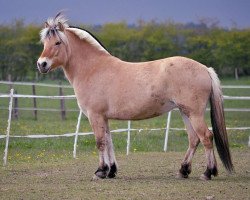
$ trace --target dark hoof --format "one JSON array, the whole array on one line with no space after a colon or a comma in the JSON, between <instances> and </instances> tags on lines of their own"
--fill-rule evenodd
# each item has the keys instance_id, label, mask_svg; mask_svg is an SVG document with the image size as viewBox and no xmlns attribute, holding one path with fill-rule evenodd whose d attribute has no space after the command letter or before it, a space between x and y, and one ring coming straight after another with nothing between
<instances>
[{"instance_id":1,"label":"dark hoof","mask_svg":"<svg viewBox=\"0 0 250 200\"><path fill-rule=\"evenodd\" d=\"M204 174L203 173L200 177L200 180L206 181L211 180L211 176L209 177Z\"/></svg>"},{"instance_id":2,"label":"dark hoof","mask_svg":"<svg viewBox=\"0 0 250 200\"><path fill-rule=\"evenodd\" d=\"M211 169L207 168L203 175L199 178L202 180L211 180L211 176L214 175L212 176L217 176L218 175L218 171L216 165L215 167Z\"/></svg>"},{"instance_id":3,"label":"dark hoof","mask_svg":"<svg viewBox=\"0 0 250 200\"><path fill-rule=\"evenodd\" d=\"M108 175L108 178L115 178L115 177L117 173L117 167L115 163L111 165L110 171Z\"/></svg>"},{"instance_id":4,"label":"dark hoof","mask_svg":"<svg viewBox=\"0 0 250 200\"><path fill-rule=\"evenodd\" d=\"M188 178L188 176L191 172L191 165L189 164L182 164L181 166L181 170L180 168L178 175L177 173L177 178Z\"/></svg>"},{"instance_id":5,"label":"dark hoof","mask_svg":"<svg viewBox=\"0 0 250 200\"><path fill-rule=\"evenodd\" d=\"M176 176L177 179L184 179L188 178L188 175L183 175L182 173L178 172Z\"/></svg>"},{"instance_id":6,"label":"dark hoof","mask_svg":"<svg viewBox=\"0 0 250 200\"><path fill-rule=\"evenodd\" d=\"M108 174L109 168L106 164L103 168L98 168L96 172L95 171L95 176L93 178L96 176L97 177L101 179L102 179L106 178Z\"/></svg>"}]
</instances>

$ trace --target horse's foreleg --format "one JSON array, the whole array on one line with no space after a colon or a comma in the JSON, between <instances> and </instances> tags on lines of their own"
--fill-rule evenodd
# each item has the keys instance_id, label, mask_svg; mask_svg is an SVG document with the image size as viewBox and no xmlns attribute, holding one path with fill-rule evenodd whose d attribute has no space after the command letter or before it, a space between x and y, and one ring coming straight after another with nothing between
<instances>
[{"instance_id":1,"label":"horse's foreleg","mask_svg":"<svg viewBox=\"0 0 250 200\"><path fill-rule=\"evenodd\" d=\"M106 135L109 134L108 131L108 123L106 119L102 116L97 114L89 114L89 118L92 128L94 132L96 141L96 145L99 151L99 166L93 178L93 180L100 178L106 178L108 175L110 171L110 164L108 152L108 148Z\"/></svg>"},{"instance_id":2,"label":"horse's foreleg","mask_svg":"<svg viewBox=\"0 0 250 200\"><path fill-rule=\"evenodd\" d=\"M117 170L117 164L114 152L113 144L112 139L111 133L109 132L107 132L106 135L106 139L107 143L108 153L110 165L110 171L108 175L109 178L114 178L116 176Z\"/></svg>"},{"instance_id":3,"label":"horse's foreleg","mask_svg":"<svg viewBox=\"0 0 250 200\"><path fill-rule=\"evenodd\" d=\"M188 135L189 143L189 147L186 153L183 161L182 162L181 167L178 173L177 177L180 178L188 178L188 176L191 172L191 165L193 156L195 152L200 141L193 128L188 117L184 114L182 112L182 117L186 127Z\"/></svg>"}]
</instances>

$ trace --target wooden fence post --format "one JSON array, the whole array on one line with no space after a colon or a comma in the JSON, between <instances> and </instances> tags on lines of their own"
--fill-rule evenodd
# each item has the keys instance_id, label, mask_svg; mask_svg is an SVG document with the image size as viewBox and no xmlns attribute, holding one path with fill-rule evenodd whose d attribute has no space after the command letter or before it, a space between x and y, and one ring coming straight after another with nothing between
<instances>
[{"instance_id":1,"label":"wooden fence post","mask_svg":"<svg viewBox=\"0 0 250 200\"><path fill-rule=\"evenodd\" d=\"M39 74L37 70L36 74L35 78L36 76L35 80L38 81L39 79Z\"/></svg>"},{"instance_id":2,"label":"wooden fence post","mask_svg":"<svg viewBox=\"0 0 250 200\"><path fill-rule=\"evenodd\" d=\"M234 70L235 74L234 72L235 78L237 81L239 79L238 72L238 68L235 68L235 72Z\"/></svg>"},{"instance_id":3,"label":"wooden fence post","mask_svg":"<svg viewBox=\"0 0 250 200\"><path fill-rule=\"evenodd\" d=\"M61 99L60 100L61 114L62 121L63 120L67 119L66 118L66 114L65 103L65 99L63 98ZM60 85L59 90L59 96L63 96L64 95L61 85L62 84L60 80L59 85Z\"/></svg>"},{"instance_id":4,"label":"wooden fence post","mask_svg":"<svg viewBox=\"0 0 250 200\"><path fill-rule=\"evenodd\" d=\"M11 90L13 88L13 84L11 82L11 74L8 74L8 81L10 82L9 86L9 90Z\"/></svg>"},{"instance_id":5,"label":"wooden fence post","mask_svg":"<svg viewBox=\"0 0 250 200\"><path fill-rule=\"evenodd\" d=\"M35 96L33 99L33 107L34 105L33 114L36 121L37 119L37 102ZM36 91L34 83L32 86L32 94L35 95L36 95Z\"/></svg>"}]
</instances>

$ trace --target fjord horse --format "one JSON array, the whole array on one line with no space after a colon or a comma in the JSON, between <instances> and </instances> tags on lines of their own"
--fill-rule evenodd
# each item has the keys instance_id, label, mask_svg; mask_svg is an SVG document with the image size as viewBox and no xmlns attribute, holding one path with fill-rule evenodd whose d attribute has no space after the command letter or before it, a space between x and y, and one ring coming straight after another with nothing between
<instances>
[{"instance_id":1,"label":"fjord horse","mask_svg":"<svg viewBox=\"0 0 250 200\"><path fill-rule=\"evenodd\" d=\"M117 164L114 153L111 135L108 123L108 119L133 120L140 120L155 117L167 112L175 108L179 109L187 130L189 142L189 146L177 176L186 179L191 172L191 161L197 147L200 142L204 145L207 162L207 167L201 179L206 180L210 180L212 175L217 176L217 165L213 149L213 138L215 138L215 142L221 160L228 172L232 172L233 169L225 124L224 115L222 94L219 80L214 70L203 65L191 59L183 57L172 57L148 62L132 63L123 61L111 55L93 35L87 31L82 29L69 26L65 18L59 13L55 18L51 18L46 21L45 26L40 32L41 40L44 45L44 49L40 57L37 62L37 67L41 73L47 73L55 69L60 66L63 68L65 75L74 89L80 109L88 118L94 132L97 147L99 151L99 166L92 179L105 178L112 178L116 176L117 170ZM211 107L211 119L213 131L209 130L205 121L204 115L208 101L210 101Z\"/></svg>"}]
</instances>

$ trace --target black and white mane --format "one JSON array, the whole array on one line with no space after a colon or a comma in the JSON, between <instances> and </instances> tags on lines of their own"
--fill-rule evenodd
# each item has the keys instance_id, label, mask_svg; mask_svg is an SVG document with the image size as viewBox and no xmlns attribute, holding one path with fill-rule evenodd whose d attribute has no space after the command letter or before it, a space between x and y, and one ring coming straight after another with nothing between
<instances>
[{"instance_id":1,"label":"black and white mane","mask_svg":"<svg viewBox=\"0 0 250 200\"><path fill-rule=\"evenodd\" d=\"M102 43L91 33L85 29L73 26L69 26L67 22L67 19L61 14L63 13L58 13L55 18L50 18L45 22L45 26L44 29L41 30L40 35L41 42L44 42L44 40L53 36L57 36L59 39L65 43L67 43L67 38L65 34L62 30L67 30L72 32L76 35L81 39L86 41L97 48L98 49L105 52L109 54L109 53Z\"/></svg>"}]
</instances>

